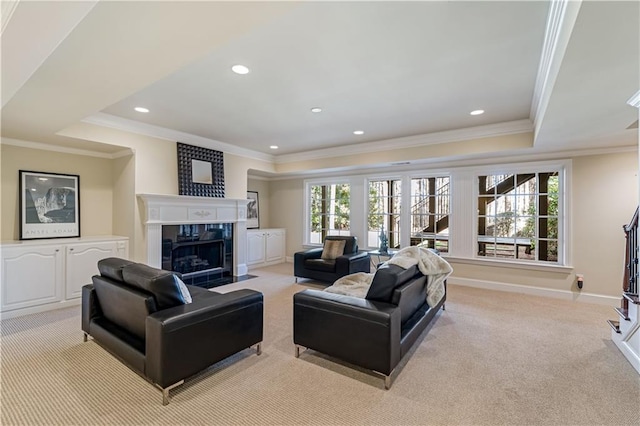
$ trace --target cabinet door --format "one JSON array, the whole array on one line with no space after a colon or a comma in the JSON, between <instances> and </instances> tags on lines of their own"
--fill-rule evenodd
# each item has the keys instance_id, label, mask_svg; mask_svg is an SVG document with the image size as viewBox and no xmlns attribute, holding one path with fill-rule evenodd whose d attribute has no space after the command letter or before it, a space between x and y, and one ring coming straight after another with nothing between
<instances>
[{"instance_id":1,"label":"cabinet door","mask_svg":"<svg viewBox=\"0 0 640 426\"><path fill-rule=\"evenodd\" d=\"M63 274L63 246L48 245L46 246L38 246L3 248L2 255L2 311L6 311L56 302L62 300Z\"/></svg>"},{"instance_id":2,"label":"cabinet door","mask_svg":"<svg viewBox=\"0 0 640 426\"><path fill-rule=\"evenodd\" d=\"M247 265L252 265L260 263L264 263L265 259L265 233L262 231L258 232L247 232Z\"/></svg>"},{"instance_id":3,"label":"cabinet door","mask_svg":"<svg viewBox=\"0 0 640 426\"><path fill-rule=\"evenodd\" d=\"M98 274L97 264L99 260L109 257L114 257L118 256L118 246L116 241L110 241L108 242L82 243L68 245L66 249L66 283L65 298L70 299L80 297L83 286L92 282L91 276Z\"/></svg>"},{"instance_id":4,"label":"cabinet door","mask_svg":"<svg viewBox=\"0 0 640 426\"><path fill-rule=\"evenodd\" d=\"M282 261L284 260L285 246L285 235L284 231L280 230L271 230L267 231L266 238L266 262Z\"/></svg>"},{"instance_id":5,"label":"cabinet door","mask_svg":"<svg viewBox=\"0 0 640 426\"><path fill-rule=\"evenodd\" d=\"M116 243L117 251L116 256L125 259L129 259L129 254L128 241L126 240L124 241L117 241Z\"/></svg>"}]
</instances>

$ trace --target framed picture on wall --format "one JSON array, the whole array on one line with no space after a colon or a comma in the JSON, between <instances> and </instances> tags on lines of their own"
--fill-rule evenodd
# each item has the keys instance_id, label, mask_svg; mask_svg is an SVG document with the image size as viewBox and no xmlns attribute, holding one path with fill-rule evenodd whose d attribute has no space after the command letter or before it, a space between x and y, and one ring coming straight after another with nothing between
<instances>
[{"instance_id":1,"label":"framed picture on wall","mask_svg":"<svg viewBox=\"0 0 640 426\"><path fill-rule=\"evenodd\" d=\"M248 191L247 194L248 203L247 204L247 229L254 229L259 228L259 209L258 192L252 191Z\"/></svg>"},{"instance_id":2,"label":"framed picture on wall","mask_svg":"<svg viewBox=\"0 0 640 426\"><path fill-rule=\"evenodd\" d=\"M19 170L19 215L20 223L19 238L22 240L79 237L80 231L79 175L74 175Z\"/></svg>"}]
</instances>

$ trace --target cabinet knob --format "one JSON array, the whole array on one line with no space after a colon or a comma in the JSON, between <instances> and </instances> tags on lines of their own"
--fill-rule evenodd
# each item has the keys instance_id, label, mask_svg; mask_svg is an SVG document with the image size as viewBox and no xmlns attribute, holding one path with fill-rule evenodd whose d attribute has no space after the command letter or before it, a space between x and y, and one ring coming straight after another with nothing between
<instances>
[{"instance_id":1,"label":"cabinet knob","mask_svg":"<svg viewBox=\"0 0 640 426\"><path fill-rule=\"evenodd\" d=\"M59 249L56 249L55 252L59 252Z\"/></svg>"},{"instance_id":2,"label":"cabinet knob","mask_svg":"<svg viewBox=\"0 0 640 426\"><path fill-rule=\"evenodd\" d=\"M71 251L72 251L75 249L73 248L68 249Z\"/></svg>"}]
</instances>

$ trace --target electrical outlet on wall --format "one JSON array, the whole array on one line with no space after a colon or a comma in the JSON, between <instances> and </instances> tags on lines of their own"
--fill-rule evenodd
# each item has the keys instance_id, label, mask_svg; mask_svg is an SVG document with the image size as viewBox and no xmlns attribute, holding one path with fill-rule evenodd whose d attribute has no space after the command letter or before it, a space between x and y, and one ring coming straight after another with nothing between
<instances>
[{"instance_id":1,"label":"electrical outlet on wall","mask_svg":"<svg viewBox=\"0 0 640 426\"><path fill-rule=\"evenodd\" d=\"M582 274L576 274L577 285L579 289L582 289L584 282L584 275Z\"/></svg>"}]
</instances>

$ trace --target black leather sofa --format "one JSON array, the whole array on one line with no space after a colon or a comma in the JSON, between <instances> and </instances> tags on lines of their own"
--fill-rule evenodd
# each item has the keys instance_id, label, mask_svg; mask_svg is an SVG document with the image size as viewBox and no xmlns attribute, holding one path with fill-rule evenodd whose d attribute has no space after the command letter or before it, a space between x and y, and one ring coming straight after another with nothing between
<instances>
[{"instance_id":1,"label":"black leather sofa","mask_svg":"<svg viewBox=\"0 0 640 426\"><path fill-rule=\"evenodd\" d=\"M93 284L85 285L82 290L82 328L86 342L88 334L98 343L130 367L162 390L164 406L169 403L169 390L183 383L185 379L222 360L242 350L257 344L257 351L259 356L263 334L263 296L260 292L249 290L240 290L222 294L209 291L199 287L187 286L192 302L181 292L177 274L117 258L106 258L97 263L100 274L93 277Z\"/></svg>"},{"instance_id":2,"label":"black leather sofa","mask_svg":"<svg viewBox=\"0 0 640 426\"><path fill-rule=\"evenodd\" d=\"M384 375L386 389L390 389L392 372L435 316L440 307L444 308L446 297L446 290L443 298L434 306L430 306L426 303L427 277L420 272L416 266L405 269L395 265L382 264L375 274L365 299L310 289L294 294L294 332L295 356L299 358L301 346L312 349Z\"/></svg>"},{"instance_id":3,"label":"black leather sofa","mask_svg":"<svg viewBox=\"0 0 640 426\"><path fill-rule=\"evenodd\" d=\"M370 255L365 251L358 251L358 245L357 238L353 236L326 236L324 241L336 241L345 240L345 245L343 253L334 260L326 260L321 258L323 248L315 248L304 251L298 252L294 254L294 275L296 278L296 283L298 278L307 278L332 283L341 277L358 272L370 272Z\"/></svg>"}]
</instances>

